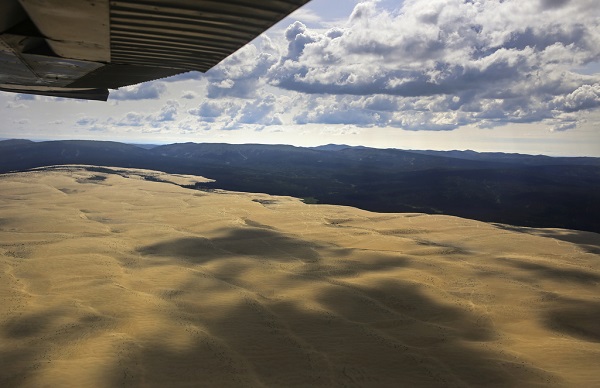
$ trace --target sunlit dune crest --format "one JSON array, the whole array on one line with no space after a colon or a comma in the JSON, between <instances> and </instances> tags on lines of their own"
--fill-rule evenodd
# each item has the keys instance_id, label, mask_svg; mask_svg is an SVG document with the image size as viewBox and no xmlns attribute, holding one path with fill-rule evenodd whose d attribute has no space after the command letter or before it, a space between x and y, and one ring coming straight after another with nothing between
<instances>
[{"instance_id":1,"label":"sunlit dune crest","mask_svg":"<svg viewBox=\"0 0 600 388\"><path fill-rule=\"evenodd\" d=\"M305 204L295 198L220 191L206 192L180 187L205 179L146 171L71 166L0 175L0 387L230 386L447 386L600 386L600 234L556 229L532 229L486 223L448 216L416 214L378 214L347 207Z\"/></svg>"}]
</instances>

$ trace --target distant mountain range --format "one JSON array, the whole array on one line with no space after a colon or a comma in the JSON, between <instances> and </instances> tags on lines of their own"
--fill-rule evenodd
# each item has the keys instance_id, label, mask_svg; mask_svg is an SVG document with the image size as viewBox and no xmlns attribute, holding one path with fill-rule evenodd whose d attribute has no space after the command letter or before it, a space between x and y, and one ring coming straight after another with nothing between
<instances>
[{"instance_id":1,"label":"distant mountain range","mask_svg":"<svg viewBox=\"0 0 600 388\"><path fill-rule=\"evenodd\" d=\"M42 166L66 164L84 164L152 169L172 173L200 175L217 181L197 185L197 189L221 189L303 197L306 202L347 205L378 212L416 212L453 215L485 221L536 227L556 227L600 232L600 158L570 158L498 153L479 153L472 151L411 151L332 145L307 148L284 145L245 145L184 143L151 147L99 141L59 141L33 142L26 140L0 140L0 172L20 171Z\"/></svg>"}]
</instances>

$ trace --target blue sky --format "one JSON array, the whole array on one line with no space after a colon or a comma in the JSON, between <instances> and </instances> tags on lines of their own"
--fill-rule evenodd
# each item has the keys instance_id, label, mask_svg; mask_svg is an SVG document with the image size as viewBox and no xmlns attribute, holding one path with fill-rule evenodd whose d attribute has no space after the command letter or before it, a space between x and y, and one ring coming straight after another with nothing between
<instances>
[{"instance_id":1,"label":"blue sky","mask_svg":"<svg viewBox=\"0 0 600 388\"><path fill-rule=\"evenodd\" d=\"M0 138L61 139L92 139L147 143L196 142L279 143L309 146L330 143L413 149L465 149L573 156L581 155L600 156L600 13L595 0L463 0L351 1L314 0L205 74L191 73L112 91L107 103L0 93Z\"/></svg>"}]
</instances>

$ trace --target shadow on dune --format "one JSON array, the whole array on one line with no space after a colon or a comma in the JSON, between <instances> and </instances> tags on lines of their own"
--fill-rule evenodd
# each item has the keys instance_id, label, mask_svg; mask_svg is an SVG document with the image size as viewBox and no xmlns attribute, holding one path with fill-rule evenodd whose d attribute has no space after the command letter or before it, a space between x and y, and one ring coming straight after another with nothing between
<instances>
[{"instance_id":1,"label":"shadow on dune","mask_svg":"<svg viewBox=\"0 0 600 388\"><path fill-rule=\"evenodd\" d=\"M393 328L392 321L403 322L400 326L417 328L425 332L430 331L424 340L418 336L413 338L413 332L392 331L406 342L418 345L421 341L428 342L435 337L441 342L450 339L459 339L478 342L492 341L497 338L490 321L486 316L479 316L470 314L466 311L455 306L442 304L427 296L422 292L423 286L395 280L391 278L371 286L358 286L340 282L333 282L337 287L330 290L327 294L319 296L317 300L331 311L354 321L377 322L385 327L388 323Z\"/></svg>"},{"instance_id":2,"label":"shadow on dune","mask_svg":"<svg viewBox=\"0 0 600 388\"><path fill-rule=\"evenodd\" d=\"M600 254L600 234L586 231L571 230L561 229L563 230L558 230L535 228L523 227L501 224L493 224L498 228L510 231L534 235L551 238L575 244L588 253Z\"/></svg>"},{"instance_id":3,"label":"shadow on dune","mask_svg":"<svg viewBox=\"0 0 600 388\"><path fill-rule=\"evenodd\" d=\"M347 249L342 249L340 253L336 248L327 250L327 255L331 257L338 257L343 259L338 260L333 264L329 264L321 262L309 263L297 272L301 276L318 279L341 277L355 277L366 274L390 271L411 266L411 260L405 257L395 254L367 251L363 253L365 260L360 260L345 258L347 254Z\"/></svg>"},{"instance_id":4,"label":"shadow on dune","mask_svg":"<svg viewBox=\"0 0 600 388\"><path fill-rule=\"evenodd\" d=\"M559 281L573 282L585 285L593 285L600 281L600 275L586 271L573 269L557 268L538 263L528 262L510 258L512 259L498 259L516 268L519 268L534 273L536 277L538 276L549 279Z\"/></svg>"},{"instance_id":5,"label":"shadow on dune","mask_svg":"<svg viewBox=\"0 0 600 388\"><path fill-rule=\"evenodd\" d=\"M34 336L43 331L52 324L55 319L61 315L59 311L53 310L49 310L42 313L30 314L13 318L6 323L4 327L4 331L8 337L18 339Z\"/></svg>"},{"instance_id":6,"label":"shadow on dune","mask_svg":"<svg viewBox=\"0 0 600 388\"><path fill-rule=\"evenodd\" d=\"M262 228L238 228L225 231L223 236L213 238L189 237L162 242L139 248L139 252L145 255L153 255L180 258L195 264L201 264L213 260L237 255L250 256L265 259L285 261L298 260L305 262L319 262L319 253L315 250L323 247L316 244L291 237L273 230Z\"/></svg>"},{"instance_id":7,"label":"shadow on dune","mask_svg":"<svg viewBox=\"0 0 600 388\"><path fill-rule=\"evenodd\" d=\"M190 293L182 285L170 300L183 318L179 325L197 331L187 349L178 351L158 342L139 348L128 361L114 367L127 369L114 374L112 385L140 383L140 376L152 385L165 386L184 377L207 385L284 386L460 386L466 385L501 386L557 381L550 373L524 366L520 360L508 358L491 350L486 350L479 344L496 340L498 336L489 318L460 307L439 302L424 292L424 286L406 282L386 274L411 265L411 259L394 254L360 251L362 261L348 256L350 250L321 245L269 229L252 227L229 230L215 238L182 238L139 248L141 254L179 258L195 265L242 255L278 262L296 262L300 265L292 272L269 267L286 286L265 295L249 283L243 270L227 270L225 276L216 271L210 276L236 286L241 295L234 305L223 306L219 314L208 314L199 307L191 309ZM384 276L365 285L350 283L345 279L373 274ZM289 289L302 290L300 299L281 296Z\"/></svg>"},{"instance_id":8,"label":"shadow on dune","mask_svg":"<svg viewBox=\"0 0 600 388\"><path fill-rule=\"evenodd\" d=\"M4 338L21 341L19 346L7 351L0 351L0 387L6 388L24 386L27 379L41 371L55 361L62 361L54 356L58 351L68 353L69 348L75 346L82 340L105 337L114 321L112 317L89 314L79 315L75 320L69 308L53 308L39 313L16 317L7 321L0 328L0 341L4 341ZM48 382L47 387L53 384Z\"/></svg>"},{"instance_id":9,"label":"shadow on dune","mask_svg":"<svg viewBox=\"0 0 600 388\"><path fill-rule=\"evenodd\" d=\"M546 314L544 321L547 327L551 329L568 335L580 339L593 342L600 342L600 303L587 301L570 299L566 300L562 299L560 307L555 307Z\"/></svg>"},{"instance_id":10,"label":"shadow on dune","mask_svg":"<svg viewBox=\"0 0 600 388\"><path fill-rule=\"evenodd\" d=\"M30 346L24 346L8 351L0 351L0 365L3 365L0 369L0 386L6 388L15 387L19 387L23 385L22 383L29 375L33 374L38 367L34 361L39 358L42 349Z\"/></svg>"},{"instance_id":11,"label":"shadow on dune","mask_svg":"<svg viewBox=\"0 0 600 388\"><path fill-rule=\"evenodd\" d=\"M496 386L500 387L557 382L551 374L523 365L519 359L508 359L492 351L477 349L472 343L489 340L494 329L466 311L442 305L425 295L417 288L398 282L393 285L365 289L334 285L317 298L323 309L301 307L298 301L244 297L234 306L228 306L217 316L199 312L191 314L189 310L181 313L187 319L179 325L197 330L187 347L178 351L167 345L158 342L137 347L131 355L113 366L111 386L131 385L166 386L192 384L211 386L389 386ZM473 336L470 332L479 330L476 325L483 325L483 335Z\"/></svg>"},{"instance_id":12,"label":"shadow on dune","mask_svg":"<svg viewBox=\"0 0 600 388\"><path fill-rule=\"evenodd\" d=\"M304 240L281 233L271 228L248 227L224 230L222 236L212 238L190 237L175 239L161 242L139 248L138 252L143 255L176 258L181 259L191 264L204 264L217 260L242 256L273 262L293 262L306 264L298 271L297 275L313 277L330 276L355 276L362 273L383 271L410 265L410 260L397 254L392 254L365 250L368 261L354 260L347 258L352 252L356 253L359 249L344 248L331 244L326 245ZM321 259L323 254L330 258L342 259L333 264L325 264Z\"/></svg>"},{"instance_id":13,"label":"shadow on dune","mask_svg":"<svg viewBox=\"0 0 600 388\"><path fill-rule=\"evenodd\" d=\"M225 278L218 270L208 272L199 267L179 284L171 284L167 293L162 289L143 291L161 299L161 306L148 320L170 321L172 325L148 336L143 333L131 333L131 343L115 348L98 385L113 386L246 386L299 387L338 386L419 387L494 386L499 387L555 383L560 381L549 373L492 349L498 335L487 315L436 299L436 294L425 285L402 280L393 274L412 264L410 259L381 253L360 251L361 263L348 256L349 250L307 241L272 230L255 228L242 228L225 231L215 238L182 238L139 248L141 254L181 259L185 265L195 265L242 255L257 259L256 271L265 271L265 282L278 280L272 294L265 295L263 281L246 279L245 271L228 270ZM109 324L60 326L60 310L43 328L56 334L29 341L28 352L0 354L4 372L0 372L6 386L19 386L18 382L36 372L22 366L38 363L50 346L68 346L76 338L96 339L111 337L114 326ZM25 335L32 336L38 332L23 333L11 325L2 329L19 338ZM297 271L270 265L270 262L298 263ZM558 321L550 315L553 325L575 324L569 320ZM104 317L105 321L118 325L118 318ZM362 281L350 282L355 277Z\"/></svg>"}]
</instances>

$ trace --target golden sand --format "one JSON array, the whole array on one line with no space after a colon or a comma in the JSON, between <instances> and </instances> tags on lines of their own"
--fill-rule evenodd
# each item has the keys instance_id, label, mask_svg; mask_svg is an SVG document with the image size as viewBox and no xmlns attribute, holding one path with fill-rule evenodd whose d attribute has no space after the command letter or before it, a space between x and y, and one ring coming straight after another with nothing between
<instances>
[{"instance_id":1,"label":"golden sand","mask_svg":"<svg viewBox=\"0 0 600 388\"><path fill-rule=\"evenodd\" d=\"M600 238L598 234L565 230L516 228L452 217L417 214L378 214L347 207L305 204L294 198L245 193L197 191L139 178L149 172L119 169L121 173L93 172L73 166L0 176L0 387L235 386L309 387L324 386L456 387L469 386L600 386ZM194 178L155 173L155 178L189 184Z\"/></svg>"}]
</instances>

